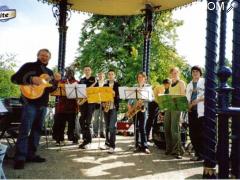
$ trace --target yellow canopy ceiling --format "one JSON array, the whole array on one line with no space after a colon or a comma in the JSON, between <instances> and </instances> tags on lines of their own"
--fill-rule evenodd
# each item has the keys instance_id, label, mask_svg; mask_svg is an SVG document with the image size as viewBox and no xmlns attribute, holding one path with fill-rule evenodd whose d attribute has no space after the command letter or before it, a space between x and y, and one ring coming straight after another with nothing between
<instances>
[{"instance_id":1,"label":"yellow canopy ceiling","mask_svg":"<svg viewBox=\"0 0 240 180\"><path fill-rule=\"evenodd\" d=\"M171 9L185 5L191 3L196 0L67 0L69 1L67 2L71 4L71 9L74 10L91 13L102 15L122 16L133 15L141 14L144 12L140 11L145 8L145 4L150 4L154 7L156 6L160 6L160 9L155 10L158 11L170 9ZM43 1L53 3L60 1L61 0L41 0Z\"/></svg>"}]
</instances>

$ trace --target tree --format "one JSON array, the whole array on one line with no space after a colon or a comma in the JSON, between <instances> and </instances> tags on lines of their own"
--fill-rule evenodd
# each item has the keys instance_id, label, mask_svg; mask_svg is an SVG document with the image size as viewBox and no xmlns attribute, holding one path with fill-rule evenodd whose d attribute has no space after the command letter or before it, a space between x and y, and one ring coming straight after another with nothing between
<instances>
[{"instance_id":1,"label":"tree","mask_svg":"<svg viewBox=\"0 0 240 180\"><path fill-rule=\"evenodd\" d=\"M94 15L87 20L86 20L81 31L82 32L79 43L79 55L75 62L76 67L81 71L83 66L90 65L93 69L94 74L100 71L106 72L109 69L115 69L117 73L120 83L126 85L132 85L136 83L135 79L137 72L141 71L143 51L143 38L144 20L143 16L131 16L125 17L104 16ZM154 30L152 34L151 56L150 73L150 79L152 83L160 82L168 76L170 68L174 66L182 67L180 69L187 69L190 67L183 58L179 56L174 48L177 36L176 32L176 28L182 24L182 21L173 20L171 11L160 14L156 14L154 24ZM183 78L186 80L188 75L183 73Z\"/></svg>"},{"instance_id":2,"label":"tree","mask_svg":"<svg viewBox=\"0 0 240 180\"><path fill-rule=\"evenodd\" d=\"M0 75L1 73L0 80L0 98L15 97L19 96L20 93L19 90L18 86L11 83L11 77L14 73L14 72L13 68L16 66L15 63L15 55L11 54L8 54L4 55L0 55Z\"/></svg>"}]
</instances>

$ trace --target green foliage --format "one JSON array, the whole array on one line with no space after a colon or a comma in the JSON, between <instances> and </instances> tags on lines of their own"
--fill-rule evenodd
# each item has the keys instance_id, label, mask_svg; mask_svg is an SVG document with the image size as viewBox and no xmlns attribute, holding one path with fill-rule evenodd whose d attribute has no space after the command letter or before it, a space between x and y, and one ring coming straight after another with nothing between
<instances>
[{"instance_id":1,"label":"green foliage","mask_svg":"<svg viewBox=\"0 0 240 180\"><path fill-rule=\"evenodd\" d=\"M0 92L0 98L12 97L16 97L20 94L18 86L11 83L11 77L14 73L13 67L14 69L15 65L15 55L9 54L5 55L0 55Z\"/></svg>"},{"instance_id":2,"label":"green foliage","mask_svg":"<svg viewBox=\"0 0 240 180\"><path fill-rule=\"evenodd\" d=\"M86 20L81 31L82 32L79 43L79 55L75 62L75 64L80 72L82 74L82 68L86 65L91 65L94 74L100 71L106 72L110 69L115 69L120 84L125 85L132 85L136 83L136 73L142 70L143 45L144 41L143 33L144 27L144 16L134 16L122 17L104 16L94 15L87 20ZM154 30L152 33L151 41L150 76L150 82L153 84L159 82L168 77L170 68L174 66L181 67L183 79L187 80L190 77L187 73L189 66L177 53L174 47L177 38L176 29L178 26L182 25L182 21L174 20L170 11L162 14L156 14L154 22Z\"/></svg>"}]
</instances>

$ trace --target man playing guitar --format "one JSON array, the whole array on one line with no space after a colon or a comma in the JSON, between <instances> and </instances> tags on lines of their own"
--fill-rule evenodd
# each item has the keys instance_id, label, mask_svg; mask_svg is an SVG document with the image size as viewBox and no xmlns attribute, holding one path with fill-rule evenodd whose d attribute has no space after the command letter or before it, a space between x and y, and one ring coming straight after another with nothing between
<instances>
[{"instance_id":1,"label":"man playing guitar","mask_svg":"<svg viewBox=\"0 0 240 180\"><path fill-rule=\"evenodd\" d=\"M30 99L22 95L21 98L23 105L22 115L21 120L21 125L19 130L19 134L16 145L16 149L14 169L24 169L25 161L30 162L44 162L47 160L35 154L39 143L42 124L44 120L46 115L49 98L49 93L53 91L57 88L57 82L61 79L61 75L57 73L53 75L53 73L47 66L49 61L51 57L51 52L47 49L40 49L37 54L37 61L24 64L11 78L11 81L16 84L23 85L28 85L33 87L31 88L37 87L43 84L43 80L39 75L45 74L46 81L52 78L53 76L53 80L51 81L52 87L48 87L44 89L42 96L38 98L34 99Z\"/></svg>"}]
</instances>

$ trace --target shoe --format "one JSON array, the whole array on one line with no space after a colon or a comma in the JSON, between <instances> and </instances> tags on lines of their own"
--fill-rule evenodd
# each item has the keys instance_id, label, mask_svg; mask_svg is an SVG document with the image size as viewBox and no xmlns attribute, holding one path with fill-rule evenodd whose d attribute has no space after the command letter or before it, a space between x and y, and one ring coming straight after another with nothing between
<instances>
[{"instance_id":1,"label":"shoe","mask_svg":"<svg viewBox=\"0 0 240 180\"><path fill-rule=\"evenodd\" d=\"M75 139L71 142L74 144L78 144L78 139Z\"/></svg>"},{"instance_id":2,"label":"shoe","mask_svg":"<svg viewBox=\"0 0 240 180\"><path fill-rule=\"evenodd\" d=\"M101 150L106 150L111 148L109 146L105 144L105 145L100 147Z\"/></svg>"},{"instance_id":3,"label":"shoe","mask_svg":"<svg viewBox=\"0 0 240 180\"><path fill-rule=\"evenodd\" d=\"M66 142L64 141L56 141L55 146L65 146L66 144Z\"/></svg>"},{"instance_id":4,"label":"shoe","mask_svg":"<svg viewBox=\"0 0 240 180\"><path fill-rule=\"evenodd\" d=\"M86 148L87 144L90 144L86 142L81 142L83 143L79 145L79 149L86 149L87 147Z\"/></svg>"},{"instance_id":5,"label":"shoe","mask_svg":"<svg viewBox=\"0 0 240 180\"><path fill-rule=\"evenodd\" d=\"M175 158L178 159L182 159L182 156L180 155L175 155Z\"/></svg>"},{"instance_id":6,"label":"shoe","mask_svg":"<svg viewBox=\"0 0 240 180\"><path fill-rule=\"evenodd\" d=\"M55 146L60 146L60 141L56 141Z\"/></svg>"},{"instance_id":7,"label":"shoe","mask_svg":"<svg viewBox=\"0 0 240 180\"><path fill-rule=\"evenodd\" d=\"M140 147L136 147L138 148L135 148L133 152L136 153L142 152L141 151Z\"/></svg>"},{"instance_id":8,"label":"shoe","mask_svg":"<svg viewBox=\"0 0 240 180\"><path fill-rule=\"evenodd\" d=\"M193 156L190 160L191 161L202 161L203 159L201 157L197 156Z\"/></svg>"},{"instance_id":9,"label":"shoe","mask_svg":"<svg viewBox=\"0 0 240 180\"><path fill-rule=\"evenodd\" d=\"M165 155L170 155L172 153L168 151L167 152L166 150Z\"/></svg>"},{"instance_id":10,"label":"shoe","mask_svg":"<svg viewBox=\"0 0 240 180\"><path fill-rule=\"evenodd\" d=\"M100 138L105 138L105 136L103 132L100 133Z\"/></svg>"},{"instance_id":11,"label":"shoe","mask_svg":"<svg viewBox=\"0 0 240 180\"><path fill-rule=\"evenodd\" d=\"M99 136L97 134L93 134L92 137L93 138L97 138Z\"/></svg>"},{"instance_id":12,"label":"shoe","mask_svg":"<svg viewBox=\"0 0 240 180\"><path fill-rule=\"evenodd\" d=\"M115 151L115 149L111 147L110 148L108 152L109 154L113 154Z\"/></svg>"},{"instance_id":13,"label":"shoe","mask_svg":"<svg viewBox=\"0 0 240 180\"><path fill-rule=\"evenodd\" d=\"M147 148L143 151L147 154L150 154L151 153L149 149Z\"/></svg>"},{"instance_id":14,"label":"shoe","mask_svg":"<svg viewBox=\"0 0 240 180\"><path fill-rule=\"evenodd\" d=\"M24 169L25 163L25 161L23 160L16 160L14 163L14 169Z\"/></svg>"},{"instance_id":15,"label":"shoe","mask_svg":"<svg viewBox=\"0 0 240 180\"><path fill-rule=\"evenodd\" d=\"M34 162L39 163L46 162L46 159L41 157L38 155L35 156L30 158L28 158L27 157L26 162Z\"/></svg>"},{"instance_id":16,"label":"shoe","mask_svg":"<svg viewBox=\"0 0 240 180\"><path fill-rule=\"evenodd\" d=\"M154 143L154 140L152 139L148 139L149 144L150 143Z\"/></svg>"}]
</instances>

